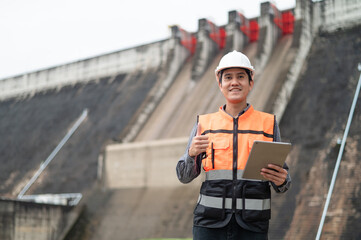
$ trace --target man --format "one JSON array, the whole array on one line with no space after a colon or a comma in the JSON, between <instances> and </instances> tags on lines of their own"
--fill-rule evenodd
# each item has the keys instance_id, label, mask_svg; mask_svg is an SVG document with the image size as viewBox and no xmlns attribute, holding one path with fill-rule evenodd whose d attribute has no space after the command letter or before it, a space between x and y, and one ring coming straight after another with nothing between
<instances>
[{"instance_id":1,"label":"man","mask_svg":"<svg viewBox=\"0 0 361 240\"><path fill-rule=\"evenodd\" d=\"M278 125L275 116L267 113L256 111L247 101L247 97L254 84L254 69L247 56L237 51L233 51L225 55L221 60L215 72L219 87L227 103L217 112L199 116L190 136L186 151L177 164L177 176L182 183L188 183L200 174L202 166L206 174L206 179L202 184L198 201L194 213L193 240L230 239L268 239L268 228L271 215L270 202L271 195L270 184L278 194L289 190L291 180L286 163L282 168L271 164L260 172L268 181L254 181L241 178L252 145L255 140L270 141L281 141Z\"/></svg>"}]
</instances>

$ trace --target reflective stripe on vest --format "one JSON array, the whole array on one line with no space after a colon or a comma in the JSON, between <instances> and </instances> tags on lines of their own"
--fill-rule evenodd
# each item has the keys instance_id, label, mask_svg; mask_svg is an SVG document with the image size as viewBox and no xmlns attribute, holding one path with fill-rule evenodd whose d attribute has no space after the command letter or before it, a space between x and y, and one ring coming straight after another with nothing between
<instances>
[{"instance_id":1,"label":"reflective stripe on vest","mask_svg":"<svg viewBox=\"0 0 361 240\"><path fill-rule=\"evenodd\" d=\"M205 173L206 175L206 180L232 180L233 178L233 171L231 170L210 170ZM243 175L243 170L238 169L237 172L237 179L241 179Z\"/></svg>"},{"instance_id":2,"label":"reflective stripe on vest","mask_svg":"<svg viewBox=\"0 0 361 240\"><path fill-rule=\"evenodd\" d=\"M245 199L245 207L243 207L243 199L236 198L236 209L241 210L243 209L248 210L269 210L271 205L271 199ZM200 194L199 198L198 203L206 207L214 208L223 209L223 198L219 197L213 197ZM224 201L224 208L227 209L232 209L232 198L225 198Z\"/></svg>"},{"instance_id":3,"label":"reflective stripe on vest","mask_svg":"<svg viewBox=\"0 0 361 240\"><path fill-rule=\"evenodd\" d=\"M207 172L205 172L206 179L204 180L232 180L233 178L233 171L231 170L211 170ZM238 169L237 172L237 179L241 180L243 175L243 170ZM261 181L263 180L251 179L247 179L247 181Z\"/></svg>"}]
</instances>

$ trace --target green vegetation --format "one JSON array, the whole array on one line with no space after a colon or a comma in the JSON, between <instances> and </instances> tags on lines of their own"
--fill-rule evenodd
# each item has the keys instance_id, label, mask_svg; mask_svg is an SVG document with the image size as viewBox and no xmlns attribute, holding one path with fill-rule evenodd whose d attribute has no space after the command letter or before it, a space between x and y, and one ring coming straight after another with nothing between
<instances>
[{"instance_id":1,"label":"green vegetation","mask_svg":"<svg viewBox=\"0 0 361 240\"><path fill-rule=\"evenodd\" d=\"M151 239L140 239L143 240L193 240L190 238L153 238Z\"/></svg>"}]
</instances>

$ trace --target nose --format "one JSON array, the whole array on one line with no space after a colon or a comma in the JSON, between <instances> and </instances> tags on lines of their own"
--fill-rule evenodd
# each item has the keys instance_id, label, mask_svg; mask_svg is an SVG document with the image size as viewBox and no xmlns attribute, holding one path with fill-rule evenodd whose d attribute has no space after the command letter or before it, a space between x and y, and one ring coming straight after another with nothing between
<instances>
[{"instance_id":1,"label":"nose","mask_svg":"<svg viewBox=\"0 0 361 240\"><path fill-rule=\"evenodd\" d=\"M231 83L232 86L238 86L239 84L239 80L238 82L236 78L232 78Z\"/></svg>"}]
</instances>

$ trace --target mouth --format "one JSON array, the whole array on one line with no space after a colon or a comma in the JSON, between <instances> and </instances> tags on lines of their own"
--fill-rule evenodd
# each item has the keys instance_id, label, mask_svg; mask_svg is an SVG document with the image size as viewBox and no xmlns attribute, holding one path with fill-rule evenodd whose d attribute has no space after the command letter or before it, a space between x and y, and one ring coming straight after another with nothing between
<instances>
[{"instance_id":1,"label":"mouth","mask_svg":"<svg viewBox=\"0 0 361 240\"><path fill-rule=\"evenodd\" d=\"M240 88L232 88L228 90L231 92L239 92L243 90Z\"/></svg>"}]
</instances>

